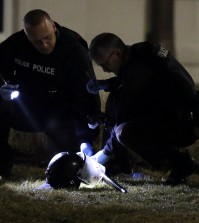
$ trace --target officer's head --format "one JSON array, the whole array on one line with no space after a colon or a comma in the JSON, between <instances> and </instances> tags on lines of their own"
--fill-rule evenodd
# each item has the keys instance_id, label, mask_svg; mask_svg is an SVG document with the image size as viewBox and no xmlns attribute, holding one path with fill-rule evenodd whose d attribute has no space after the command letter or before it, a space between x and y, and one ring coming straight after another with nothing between
<instances>
[{"instance_id":1,"label":"officer's head","mask_svg":"<svg viewBox=\"0 0 199 223\"><path fill-rule=\"evenodd\" d=\"M126 48L126 46L122 40L117 36L115 34L109 33L102 33L98 35L91 41L91 43L89 49L91 58L100 66L101 66L105 73L106 72L112 72L116 74L117 75L122 63L122 60L124 52Z\"/></svg>"},{"instance_id":2,"label":"officer's head","mask_svg":"<svg viewBox=\"0 0 199 223\"><path fill-rule=\"evenodd\" d=\"M35 9L28 12L24 17L24 30L29 40L38 51L42 54L48 55L49 54L53 51L56 43L56 28L55 24L51 19L49 15L44 11L39 9Z\"/></svg>"}]
</instances>

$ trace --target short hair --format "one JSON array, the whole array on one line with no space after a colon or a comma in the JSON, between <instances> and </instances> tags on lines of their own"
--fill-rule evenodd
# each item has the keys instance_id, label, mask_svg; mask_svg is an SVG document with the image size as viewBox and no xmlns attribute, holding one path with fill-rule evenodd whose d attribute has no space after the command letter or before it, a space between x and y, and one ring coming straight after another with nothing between
<instances>
[{"instance_id":1,"label":"short hair","mask_svg":"<svg viewBox=\"0 0 199 223\"><path fill-rule=\"evenodd\" d=\"M36 9L29 11L24 17L23 22L24 20L24 24L27 24L31 26L35 26L40 24L43 20L45 18L49 19L50 21L51 19L48 13L40 9Z\"/></svg>"},{"instance_id":2,"label":"short hair","mask_svg":"<svg viewBox=\"0 0 199 223\"><path fill-rule=\"evenodd\" d=\"M102 33L93 38L93 39L90 44L89 51L91 58L95 58L97 56L101 56L103 53L98 49L102 48L106 50L110 49L111 48L115 48L119 49L123 52L125 50L126 46L124 42L116 35L112 33Z\"/></svg>"}]
</instances>

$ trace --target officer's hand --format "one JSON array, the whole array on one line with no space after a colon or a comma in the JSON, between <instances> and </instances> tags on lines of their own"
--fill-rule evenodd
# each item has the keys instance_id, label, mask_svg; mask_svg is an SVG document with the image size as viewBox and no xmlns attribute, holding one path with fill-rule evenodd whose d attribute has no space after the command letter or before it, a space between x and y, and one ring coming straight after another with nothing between
<instances>
[{"instance_id":1,"label":"officer's hand","mask_svg":"<svg viewBox=\"0 0 199 223\"><path fill-rule=\"evenodd\" d=\"M92 156L93 154L93 148L91 144L87 142L82 142L84 143L81 143L80 147L80 151L88 156Z\"/></svg>"},{"instance_id":2,"label":"officer's hand","mask_svg":"<svg viewBox=\"0 0 199 223\"><path fill-rule=\"evenodd\" d=\"M110 159L110 157L106 155L103 151L104 150L101 150L99 151L94 155L90 157L95 160L97 162L103 165Z\"/></svg>"},{"instance_id":3,"label":"officer's hand","mask_svg":"<svg viewBox=\"0 0 199 223\"><path fill-rule=\"evenodd\" d=\"M92 79L90 80L89 80L86 87L87 87L87 91L90 93L94 94L98 94L99 92L99 90L106 90L108 87L105 81L103 80L98 80Z\"/></svg>"},{"instance_id":4,"label":"officer's hand","mask_svg":"<svg viewBox=\"0 0 199 223\"><path fill-rule=\"evenodd\" d=\"M0 93L1 97L5 100L11 100L13 99L13 95L12 93L18 89L19 85L14 85L6 84L0 87Z\"/></svg>"},{"instance_id":5,"label":"officer's hand","mask_svg":"<svg viewBox=\"0 0 199 223\"><path fill-rule=\"evenodd\" d=\"M88 120L88 125L90 129L94 129L98 127L100 124L104 124L105 120L105 114L101 112L102 113L99 113L87 116Z\"/></svg>"}]
</instances>

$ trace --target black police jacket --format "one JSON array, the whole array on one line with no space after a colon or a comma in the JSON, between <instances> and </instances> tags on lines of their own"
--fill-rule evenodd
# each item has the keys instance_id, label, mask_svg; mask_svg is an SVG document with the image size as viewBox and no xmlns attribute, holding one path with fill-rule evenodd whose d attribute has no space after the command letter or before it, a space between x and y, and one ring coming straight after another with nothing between
<instances>
[{"instance_id":1,"label":"black police jacket","mask_svg":"<svg viewBox=\"0 0 199 223\"><path fill-rule=\"evenodd\" d=\"M93 95L88 93L86 89L86 84L90 78L95 78L95 76L90 58L89 59L87 44L85 40L80 35L73 31L55 23L57 30L57 40L55 48L49 55L43 55L36 50L28 39L24 31L22 30L12 35L0 44L0 72L7 82L11 84L19 84L20 100L33 114L41 114L42 112L54 107L63 105L73 108L85 118L89 114L98 113L100 110L100 100L99 95Z\"/></svg>"},{"instance_id":2,"label":"black police jacket","mask_svg":"<svg viewBox=\"0 0 199 223\"><path fill-rule=\"evenodd\" d=\"M108 91L110 91L107 107L108 116L112 118L113 122L119 124L126 121L137 118L151 116L163 117L174 116L174 117L193 110L198 104L196 94L197 93L195 84L190 75L180 63L173 57L170 54L167 50L160 46L147 42L140 42L128 47L124 58L122 66L117 77L106 80L109 87Z\"/></svg>"},{"instance_id":3,"label":"black police jacket","mask_svg":"<svg viewBox=\"0 0 199 223\"><path fill-rule=\"evenodd\" d=\"M169 52L161 46L146 42L140 42L128 47L127 47L118 76L105 80L110 89L106 90L110 92L107 102L106 110L107 120L107 125L111 127L117 126L123 122L134 121L139 121L143 124L144 120L149 120L146 125L150 125L150 120L155 120L161 123L166 123L167 127L172 131L173 127L179 130L180 137L179 142L182 138L182 143L187 144L193 139L195 140L195 137L190 129L189 120L192 122L192 113L198 106L196 86L190 75L180 63L175 58L171 56ZM107 142L104 148L105 154L110 154L113 150L115 139L114 133L113 131L110 138ZM181 121L186 124L181 124L176 127ZM186 140L186 137L190 137L191 139ZM182 131L184 127L186 131ZM167 134L163 132L162 134Z\"/></svg>"}]
</instances>

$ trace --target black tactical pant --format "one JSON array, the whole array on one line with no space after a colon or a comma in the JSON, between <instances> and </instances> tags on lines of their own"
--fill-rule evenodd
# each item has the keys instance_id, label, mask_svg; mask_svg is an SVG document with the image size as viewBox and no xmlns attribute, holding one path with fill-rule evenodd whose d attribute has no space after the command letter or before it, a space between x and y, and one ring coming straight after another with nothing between
<instances>
[{"instance_id":1,"label":"black tactical pant","mask_svg":"<svg viewBox=\"0 0 199 223\"><path fill-rule=\"evenodd\" d=\"M33 112L22 104L17 105L10 101L3 101L0 105L0 175L2 170L3 172L4 167L10 166L10 162L12 162L14 153L8 142L9 138L10 128L24 132L30 132L34 133L41 132L45 133L49 138L53 145L50 152L49 150L49 157L51 157L57 153L63 151L79 151L79 147L82 142L87 142L92 144L97 137L100 129L93 130L88 128L87 120L84 120L81 116L81 114L76 113L74 109L68 106L58 106L48 109L42 109L37 112Z\"/></svg>"},{"instance_id":2,"label":"black tactical pant","mask_svg":"<svg viewBox=\"0 0 199 223\"><path fill-rule=\"evenodd\" d=\"M130 148L139 155L150 164L154 167L158 168L163 164L168 162L172 167L179 165L183 166L190 158L189 153L180 151L180 149L188 146L194 143L198 139L194 133L194 127L193 123L191 119L181 119L183 120L175 119L165 119L165 120L154 118L147 118L145 119L139 119L135 121L126 122L121 124L113 129L112 134L115 139L124 146Z\"/></svg>"}]
</instances>

